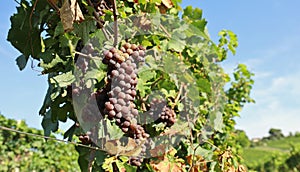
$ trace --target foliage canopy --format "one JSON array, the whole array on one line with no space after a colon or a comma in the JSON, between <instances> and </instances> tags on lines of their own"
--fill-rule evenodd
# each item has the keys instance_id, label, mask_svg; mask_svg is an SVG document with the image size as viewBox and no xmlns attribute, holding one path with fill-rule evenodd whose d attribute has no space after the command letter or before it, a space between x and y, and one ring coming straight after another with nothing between
<instances>
[{"instance_id":1,"label":"foliage canopy","mask_svg":"<svg viewBox=\"0 0 300 172\"><path fill-rule=\"evenodd\" d=\"M115 121L108 121L105 112L102 117L107 121L106 125L99 121L96 128L88 127L83 122L83 109L94 93L100 92L109 86L109 77L111 70L104 65L103 56L107 50L114 52L128 42L135 45L140 45L146 49L146 63L139 70L135 96L132 102L140 114L145 114L149 109L151 96L158 90L169 107L176 113L176 123L171 127L163 127L152 122L145 124L138 121L137 125L141 126L153 141L162 135L166 137L168 148L155 157L146 157L138 167L129 162L133 155L126 149L133 145L123 146L125 153L121 155L105 151L100 151L79 147L75 148L79 154L79 164L82 171L94 170L99 171L115 171L119 170L134 171L159 171L167 162L167 170L184 171L245 171L240 158L234 128L235 124L234 117L238 116L245 103L254 102L249 95L254 81L250 78L254 75L247 69L246 65L239 64L234 72L233 82L219 65L226 59L229 51L235 54L238 45L237 36L229 30L221 30L219 43L215 43L210 39L206 25L207 21L202 17L202 10L189 6L182 10L179 4L180 0L77 0L48 0L21 0L16 14L11 17L11 28L8 34L8 41L22 53L16 60L20 70L24 69L30 57L38 61L42 75L48 75L49 87L43 104L39 112L43 117L44 134L49 135L59 129L59 123L71 120L75 123L69 130L64 133L64 137L73 140L73 136L91 137L107 128L109 134L103 137L98 136L91 142L86 142L87 145L101 147L95 142L110 136L131 136L126 131L122 132L118 127ZM92 94L80 97L79 102L74 101L74 92L78 92L75 86L81 85ZM183 136L176 145L172 144L172 135L179 133ZM86 70L78 69L78 61L82 61ZM156 140L153 151L158 150L160 143ZM84 49L92 50L92 54L85 54ZM230 89L224 89L225 83L230 83ZM105 102L98 103L100 111Z\"/></svg>"}]
</instances>

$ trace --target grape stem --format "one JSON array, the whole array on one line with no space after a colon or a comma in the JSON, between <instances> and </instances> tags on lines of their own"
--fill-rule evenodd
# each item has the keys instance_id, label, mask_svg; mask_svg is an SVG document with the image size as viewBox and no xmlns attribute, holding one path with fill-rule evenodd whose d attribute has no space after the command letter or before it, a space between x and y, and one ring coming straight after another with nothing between
<instances>
[{"instance_id":1,"label":"grape stem","mask_svg":"<svg viewBox=\"0 0 300 172\"><path fill-rule=\"evenodd\" d=\"M58 6L51 0L47 0L48 2L51 6L57 13L59 16L60 14L60 10ZM15 1L16 1L17 0L15 0Z\"/></svg>"},{"instance_id":2,"label":"grape stem","mask_svg":"<svg viewBox=\"0 0 300 172\"><path fill-rule=\"evenodd\" d=\"M103 23L102 25L101 21L98 16L96 11L94 9L93 13L94 16L97 22L97 24L99 28L103 28ZM94 7L93 3L89 0L88 1L89 6L93 7L94 8Z\"/></svg>"},{"instance_id":3,"label":"grape stem","mask_svg":"<svg viewBox=\"0 0 300 172\"><path fill-rule=\"evenodd\" d=\"M95 10L94 8L93 14L98 26L99 29L100 27L107 41L108 39L109 41L109 37L105 29L104 28L103 23L102 25L101 20L98 16L96 11ZM94 7L91 1L89 0L88 1L89 6Z\"/></svg>"},{"instance_id":4,"label":"grape stem","mask_svg":"<svg viewBox=\"0 0 300 172\"><path fill-rule=\"evenodd\" d=\"M113 45L115 48L118 43L118 25L117 18L118 14L116 4L116 0L113 0L113 9L114 23L114 41Z\"/></svg>"}]
</instances>

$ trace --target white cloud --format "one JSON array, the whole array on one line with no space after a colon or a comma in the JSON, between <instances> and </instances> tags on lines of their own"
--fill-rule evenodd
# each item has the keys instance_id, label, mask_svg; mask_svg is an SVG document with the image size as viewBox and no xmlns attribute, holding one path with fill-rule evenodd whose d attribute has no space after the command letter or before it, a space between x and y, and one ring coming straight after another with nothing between
<instances>
[{"instance_id":1,"label":"white cloud","mask_svg":"<svg viewBox=\"0 0 300 172\"><path fill-rule=\"evenodd\" d=\"M263 77L256 80L256 82L261 82L261 83L259 88L254 87L253 94L254 99L256 99L256 104L252 105L247 105L242 113L242 117L237 120L237 128L244 129L251 138L255 137L259 137L266 136L270 128L281 128L285 135L291 132L300 131L299 123L300 121L300 103L299 99L300 93L300 73L296 73L286 76L279 76L272 79L268 77L264 78Z\"/></svg>"}]
</instances>

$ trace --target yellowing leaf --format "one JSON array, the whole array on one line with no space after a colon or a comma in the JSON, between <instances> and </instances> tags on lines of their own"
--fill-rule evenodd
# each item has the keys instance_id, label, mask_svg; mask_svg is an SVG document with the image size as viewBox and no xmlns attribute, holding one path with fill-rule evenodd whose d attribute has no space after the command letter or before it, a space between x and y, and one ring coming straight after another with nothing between
<instances>
[{"instance_id":1,"label":"yellowing leaf","mask_svg":"<svg viewBox=\"0 0 300 172\"><path fill-rule=\"evenodd\" d=\"M117 161L116 157L111 157L109 158L105 158L105 160L102 166L102 168L106 171L113 172L113 168L112 164Z\"/></svg>"},{"instance_id":2,"label":"yellowing leaf","mask_svg":"<svg viewBox=\"0 0 300 172\"><path fill-rule=\"evenodd\" d=\"M60 16L63 26L63 27L66 32L69 31L73 30L73 23L76 22L84 20L84 17L80 8L76 0L64 0L64 2L60 10Z\"/></svg>"}]
</instances>

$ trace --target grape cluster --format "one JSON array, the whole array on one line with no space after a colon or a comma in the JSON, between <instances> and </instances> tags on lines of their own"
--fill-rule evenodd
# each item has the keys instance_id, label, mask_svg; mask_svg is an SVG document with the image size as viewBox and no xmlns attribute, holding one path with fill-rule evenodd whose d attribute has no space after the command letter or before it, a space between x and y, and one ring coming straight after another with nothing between
<instances>
[{"instance_id":1,"label":"grape cluster","mask_svg":"<svg viewBox=\"0 0 300 172\"><path fill-rule=\"evenodd\" d=\"M76 63L76 67L82 71L82 74L85 74L87 72L90 61L90 58L87 58L91 56L96 56L98 55L98 51L93 47L92 43L89 43L85 46L84 47L81 45L79 44L82 44L80 40L76 48L76 52L77 51L81 52L81 54L76 54L75 59Z\"/></svg>"},{"instance_id":2,"label":"grape cluster","mask_svg":"<svg viewBox=\"0 0 300 172\"><path fill-rule=\"evenodd\" d=\"M111 89L108 93L109 100L105 104L105 111L109 119L115 119L116 124L121 128L123 132L131 134L137 138L147 137L148 136L144 131L142 127L137 124L136 120L136 116L138 116L138 111L135 107L133 101L136 95L137 75L137 66L142 60L145 53L145 49L143 47L132 44L126 43L118 50L114 48L104 52L104 56L103 62L108 65L108 81L111 85Z\"/></svg>"},{"instance_id":3,"label":"grape cluster","mask_svg":"<svg viewBox=\"0 0 300 172\"><path fill-rule=\"evenodd\" d=\"M107 91L105 88L102 89L92 93L88 92L89 93L85 93L85 95L89 95L87 101L83 107L82 112L82 118L83 122L84 122L91 125L96 125L100 120L104 118L103 114L104 114L103 108L104 110L105 108L104 103L108 100Z\"/></svg>"},{"instance_id":4,"label":"grape cluster","mask_svg":"<svg viewBox=\"0 0 300 172\"><path fill-rule=\"evenodd\" d=\"M92 142L90 135L91 135L91 132L87 132L86 134L79 135L79 137L78 137L82 144L87 145L91 144Z\"/></svg>"},{"instance_id":5,"label":"grape cluster","mask_svg":"<svg viewBox=\"0 0 300 172\"><path fill-rule=\"evenodd\" d=\"M150 108L149 113L153 118L154 119L156 119L154 123L165 123L166 125L166 127L171 127L176 121L176 115L174 111L169 107L167 105L165 101L155 98L151 100L150 104Z\"/></svg>"},{"instance_id":6,"label":"grape cluster","mask_svg":"<svg viewBox=\"0 0 300 172\"><path fill-rule=\"evenodd\" d=\"M95 92L90 88L86 85L86 79L85 77L88 70L92 70L93 66L91 62L91 57L94 57L99 56L98 50L95 49L92 43L88 43L85 45L83 45L83 41L79 40L76 47L76 51L80 52L81 53L76 53L75 58L76 66L75 66L77 70L76 74L75 74L78 80L77 82L72 84L67 87L67 93L72 96L71 97L71 98L80 97L84 97L81 95L88 95L88 99L87 100L84 104L82 108L81 114L81 118L83 122L91 124L91 125L96 123L100 121L102 117L96 102L94 102L99 95L99 91ZM77 99L74 100L81 100L81 98Z\"/></svg>"},{"instance_id":7,"label":"grape cluster","mask_svg":"<svg viewBox=\"0 0 300 172\"><path fill-rule=\"evenodd\" d=\"M136 90L136 86L138 81L137 76L137 70L140 63L144 61L145 52L145 48L134 44L126 43L119 49L113 48L108 51L104 51L104 56L103 63L108 65L108 71L107 78L111 88L108 94L109 99L105 104L105 112L110 120L115 120L115 122L121 129L125 133L130 137L135 139L138 145L143 143L142 148L142 152L146 152L146 147L144 144L147 140L149 138L149 134L145 132L144 128L139 124L138 124L136 119L139 113L135 106L133 102L137 93ZM131 157L130 163L137 166L141 165L142 159L141 157Z\"/></svg>"},{"instance_id":8,"label":"grape cluster","mask_svg":"<svg viewBox=\"0 0 300 172\"><path fill-rule=\"evenodd\" d=\"M74 96L78 96L81 94L86 94L92 91L86 88L85 83L85 75L89 69L90 67L91 60L90 57L96 56L100 56L97 54L99 54L97 50L94 47L92 43L88 43L85 47L82 42L83 41L79 40L76 47L76 51L81 53L79 55L79 53L75 55L76 71L80 71L78 76L78 82L77 84L73 83L73 84L68 86L67 89L67 93L70 98L71 98Z\"/></svg>"}]
</instances>

